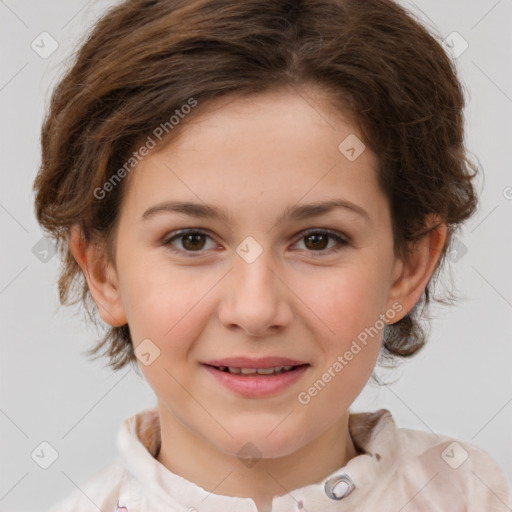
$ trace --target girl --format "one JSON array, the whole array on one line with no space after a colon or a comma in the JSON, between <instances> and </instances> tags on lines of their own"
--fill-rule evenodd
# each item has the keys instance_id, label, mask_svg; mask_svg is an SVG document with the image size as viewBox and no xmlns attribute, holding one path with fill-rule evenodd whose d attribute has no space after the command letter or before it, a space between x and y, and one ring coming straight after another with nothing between
<instances>
[{"instance_id":1,"label":"girl","mask_svg":"<svg viewBox=\"0 0 512 512\"><path fill-rule=\"evenodd\" d=\"M457 228L475 212L474 171L463 146L463 94L452 63L436 40L400 6L387 0L244 0L129 0L111 9L98 23L77 54L76 61L55 90L42 133L42 164L35 182L37 221L57 240L65 263L58 285L62 304L82 300L92 317L96 311L111 328L90 354L104 353L115 370L131 364L140 369L157 396L157 406L126 420L118 433L119 459L81 487L52 511L332 511L508 511L512 500L499 466L483 449L445 436L397 427L388 409L354 414L348 409L368 381L379 357L409 357L427 341L418 322Z\"/></svg>"}]
</instances>

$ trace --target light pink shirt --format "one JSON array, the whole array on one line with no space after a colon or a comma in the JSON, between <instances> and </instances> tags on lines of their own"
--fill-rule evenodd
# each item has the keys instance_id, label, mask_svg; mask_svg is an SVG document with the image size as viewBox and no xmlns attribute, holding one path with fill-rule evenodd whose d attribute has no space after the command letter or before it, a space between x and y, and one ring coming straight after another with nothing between
<instances>
[{"instance_id":1,"label":"light pink shirt","mask_svg":"<svg viewBox=\"0 0 512 512\"><path fill-rule=\"evenodd\" d=\"M351 413L349 423L349 429L356 448L362 453L319 482L273 497L272 512L326 512L330 511L365 512L512 512L512 497L501 469L488 453L474 445L442 435L402 428L397 428L390 412L384 408L372 413ZM52 508L50 512L206 512L258 512L253 499L223 496L211 492L171 472L155 458L160 446L160 428L157 409L147 409L124 421L118 433L119 458L83 484L66 499Z\"/></svg>"}]
</instances>

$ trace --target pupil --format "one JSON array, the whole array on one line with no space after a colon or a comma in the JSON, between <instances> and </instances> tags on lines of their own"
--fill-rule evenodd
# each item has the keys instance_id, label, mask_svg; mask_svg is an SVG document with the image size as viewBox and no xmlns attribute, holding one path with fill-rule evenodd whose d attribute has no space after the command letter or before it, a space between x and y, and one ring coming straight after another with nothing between
<instances>
[{"instance_id":1,"label":"pupil","mask_svg":"<svg viewBox=\"0 0 512 512\"><path fill-rule=\"evenodd\" d=\"M327 237L321 234L320 235L316 234L314 234L307 237L305 237L309 240L313 240L313 248L320 248L322 249L326 247L325 242L327 239ZM321 243L324 242L323 244Z\"/></svg>"},{"instance_id":2,"label":"pupil","mask_svg":"<svg viewBox=\"0 0 512 512\"><path fill-rule=\"evenodd\" d=\"M198 234L189 234L184 236L185 240L183 244L186 249L202 248L204 244L200 244L200 247L195 246L194 243L195 243L204 235ZM192 244L188 243L191 239L193 240Z\"/></svg>"},{"instance_id":3,"label":"pupil","mask_svg":"<svg viewBox=\"0 0 512 512\"><path fill-rule=\"evenodd\" d=\"M183 245L187 249L201 249L204 245L204 238L202 244L200 243L203 235L198 233L196 234L188 234L183 237L184 241ZM327 236L320 234L313 234L306 237L306 238L313 249L322 249L326 247ZM196 245L199 243L199 246Z\"/></svg>"}]
</instances>

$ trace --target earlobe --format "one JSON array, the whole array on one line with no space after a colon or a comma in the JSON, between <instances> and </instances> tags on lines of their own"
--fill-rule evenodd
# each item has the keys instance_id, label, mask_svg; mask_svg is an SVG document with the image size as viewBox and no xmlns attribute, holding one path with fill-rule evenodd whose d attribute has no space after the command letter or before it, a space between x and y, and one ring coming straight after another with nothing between
<instances>
[{"instance_id":1,"label":"earlobe","mask_svg":"<svg viewBox=\"0 0 512 512\"><path fill-rule=\"evenodd\" d=\"M122 304L117 273L112 264L107 261L105 252L102 247L87 240L79 226L75 224L71 231L69 243L70 250L81 268L89 287L90 292L97 306L101 318L108 324L112 326L121 326L127 323L126 315Z\"/></svg>"},{"instance_id":2,"label":"earlobe","mask_svg":"<svg viewBox=\"0 0 512 512\"><path fill-rule=\"evenodd\" d=\"M447 226L436 217L427 225L433 227L425 236L414 244L408 257L404 260L396 260L394 271L392 287L390 291L388 307L395 302L399 302L402 307L401 319L410 311L419 300L435 270L446 242L447 232ZM398 322L397 318L393 323Z\"/></svg>"}]
</instances>

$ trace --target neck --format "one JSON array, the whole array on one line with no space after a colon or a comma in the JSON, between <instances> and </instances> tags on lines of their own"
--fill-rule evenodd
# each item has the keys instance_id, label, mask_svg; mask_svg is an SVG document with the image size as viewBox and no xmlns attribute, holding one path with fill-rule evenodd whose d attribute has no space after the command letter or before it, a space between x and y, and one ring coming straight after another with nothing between
<instances>
[{"instance_id":1,"label":"neck","mask_svg":"<svg viewBox=\"0 0 512 512\"><path fill-rule=\"evenodd\" d=\"M215 494L253 499L259 512L270 512L273 497L319 481L337 469L347 464L349 460L358 455L348 429L348 412L332 427L318 438L294 452L282 457L259 459L254 465L245 466L238 457L221 450L193 432L189 430L164 407L159 406L161 434L161 447L156 459L172 472Z\"/></svg>"}]
</instances>

